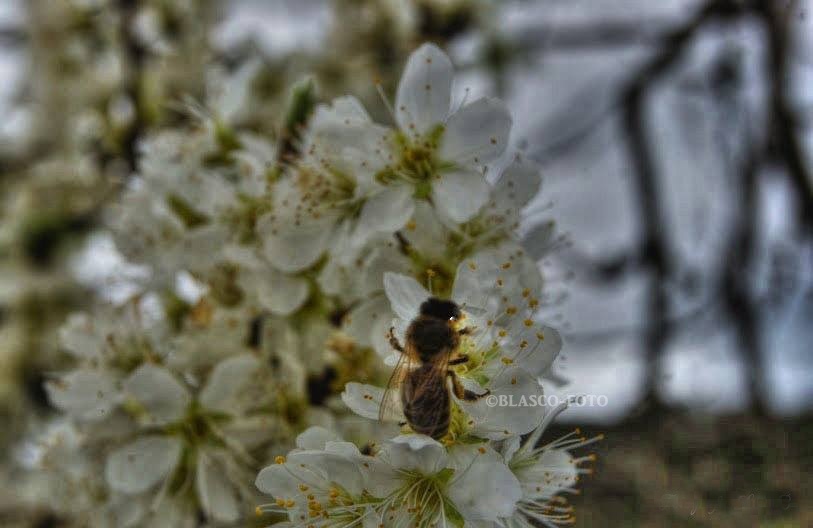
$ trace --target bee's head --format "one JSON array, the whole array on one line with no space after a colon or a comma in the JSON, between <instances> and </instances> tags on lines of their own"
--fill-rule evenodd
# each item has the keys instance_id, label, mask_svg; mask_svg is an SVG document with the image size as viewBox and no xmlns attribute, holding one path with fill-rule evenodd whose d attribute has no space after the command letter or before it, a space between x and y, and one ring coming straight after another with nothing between
<instances>
[{"instance_id":1,"label":"bee's head","mask_svg":"<svg viewBox=\"0 0 813 528\"><path fill-rule=\"evenodd\" d=\"M457 304L452 301L439 299L434 297L431 297L423 302L420 307L420 314L426 316L447 321L452 319L456 320L461 317L461 311Z\"/></svg>"}]
</instances>

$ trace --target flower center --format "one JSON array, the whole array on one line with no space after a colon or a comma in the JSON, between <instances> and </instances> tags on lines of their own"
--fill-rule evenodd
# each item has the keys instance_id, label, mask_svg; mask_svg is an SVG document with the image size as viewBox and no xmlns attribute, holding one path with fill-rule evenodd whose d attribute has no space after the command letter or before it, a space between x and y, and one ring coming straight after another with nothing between
<instances>
[{"instance_id":1,"label":"flower center","mask_svg":"<svg viewBox=\"0 0 813 528\"><path fill-rule=\"evenodd\" d=\"M438 125L423 136L415 138L401 132L396 132L393 141L393 146L396 162L386 167L376 175L376 180L385 185L400 181L412 184L415 188L414 197L420 199L426 199L430 195L432 178L437 179L444 170L452 169L453 165L444 162L438 158L436 154L444 129L443 125Z\"/></svg>"},{"instance_id":2,"label":"flower center","mask_svg":"<svg viewBox=\"0 0 813 528\"><path fill-rule=\"evenodd\" d=\"M426 528L436 526L463 526L463 519L450 500L445 496L444 491L454 473L454 469L446 468L433 475L426 475L412 471L401 471L404 478L404 484L385 500L382 514L386 516L406 517L411 520L403 525L419 528Z\"/></svg>"}]
</instances>

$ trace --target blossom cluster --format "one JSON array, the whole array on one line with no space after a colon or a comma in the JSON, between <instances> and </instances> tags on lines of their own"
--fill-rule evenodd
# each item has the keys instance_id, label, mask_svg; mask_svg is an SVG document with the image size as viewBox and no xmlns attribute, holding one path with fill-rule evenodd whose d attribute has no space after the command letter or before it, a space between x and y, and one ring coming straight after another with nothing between
<instances>
[{"instance_id":1,"label":"blossom cluster","mask_svg":"<svg viewBox=\"0 0 813 528\"><path fill-rule=\"evenodd\" d=\"M293 526L550 526L573 521L563 494L572 492L586 458L575 458L570 451L591 442L576 434L548 443L539 442L546 427L564 407L493 408L481 400L452 399L448 432L438 440L414 432L403 415L382 416L380 409L389 373L401 358L390 340L405 342L407 327L430 296L451 299L462 309L459 351L469 361L449 367L468 391L515 398L542 393L541 379L557 379L551 368L563 344L558 331L542 320L553 295L537 264L558 242L552 222L527 224L523 211L540 190L539 169L518 154L505 162L512 120L504 103L488 97L452 105L454 71L450 59L437 47L426 43L409 56L391 110L393 125L376 124L359 101L349 95L316 105L312 83L297 85L274 135L242 127L255 67L249 65L211 89L205 103L190 106L196 125L155 132L141 144L138 173L106 218L119 252L145 271L126 302L71 316L60 332L62 348L72 356L72 365L46 382L47 394L68 419L46 435L28 457L60 477L52 492L79 526L155 526L242 525L257 512L260 524Z\"/></svg>"}]
</instances>

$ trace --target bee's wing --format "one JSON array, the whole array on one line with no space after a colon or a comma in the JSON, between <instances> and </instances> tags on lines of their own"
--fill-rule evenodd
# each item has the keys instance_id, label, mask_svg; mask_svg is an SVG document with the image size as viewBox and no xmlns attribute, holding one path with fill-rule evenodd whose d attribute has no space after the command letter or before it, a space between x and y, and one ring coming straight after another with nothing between
<instances>
[{"instance_id":1,"label":"bee's wing","mask_svg":"<svg viewBox=\"0 0 813 528\"><path fill-rule=\"evenodd\" d=\"M411 355L403 351L400 355L388 382L380 404L378 417L379 421L401 421L404 419L400 397L400 389L404 379L409 371L413 367L412 362Z\"/></svg>"},{"instance_id":2,"label":"bee's wing","mask_svg":"<svg viewBox=\"0 0 813 528\"><path fill-rule=\"evenodd\" d=\"M444 419L444 415L448 415L449 410L443 405L450 400L435 397L438 390L449 392L447 377L448 363L451 356L452 350L444 350L441 357L433 363L431 371L425 374L417 385L413 389L411 397L416 400L423 400L427 397L437 404L421 410L426 416L425 421L429 423L437 423Z\"/></svg>"}]
</instances>

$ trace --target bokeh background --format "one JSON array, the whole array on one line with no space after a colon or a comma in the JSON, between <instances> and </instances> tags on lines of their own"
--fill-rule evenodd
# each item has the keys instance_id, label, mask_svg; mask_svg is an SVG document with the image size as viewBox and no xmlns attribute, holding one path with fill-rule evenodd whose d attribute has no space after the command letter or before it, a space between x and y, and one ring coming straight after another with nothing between
<instances>
[{"instance_id":1,"label":"bokeh background","mask_svg":"<svg viewBox=\"0 0 813 528\"><path fill-rule=\"evenodd\" d=\"M606 433L606 440L594 446L599 459L574 502L578 526L813 527L813 208L813 2L786 0L223 0L1 0L0 5L0 387L2 472L13 463L14 446L36 420L52 413L40 384L60 360L54 335L65 314L98 298L117 299L140 269L125 265L102 226L100 211L111 202L137 164L138 140L149 130L181 120L180 101L202 96L210 69L236 71L251 60L263 70L254 88L260 96L285 92L289 83L311 75L323 100L349 92L361 97L379 120L388 119L374 82L392 94L405 57L417 44L430 39L447 49L463 73L456 83L457 96L497 95L507 101L514 115L511 146L542 165L545 189L530 214L554 219L563 234L552 257L541 262L558 297L552 314L566 334L566 347L556 370L568 383L546 387L560 396L585 395L584 404L572 407L557 426L563 432L578 424L591 433ZM244 119L260 131L278 109L269 104ZM14 504L0 497L0 524L15 517ZM35 526L59 526L59 520L45 516Z\"/></svg>"}]
</instances>

